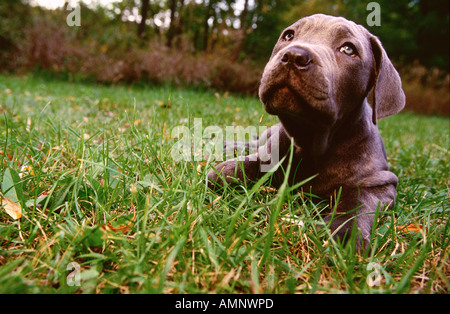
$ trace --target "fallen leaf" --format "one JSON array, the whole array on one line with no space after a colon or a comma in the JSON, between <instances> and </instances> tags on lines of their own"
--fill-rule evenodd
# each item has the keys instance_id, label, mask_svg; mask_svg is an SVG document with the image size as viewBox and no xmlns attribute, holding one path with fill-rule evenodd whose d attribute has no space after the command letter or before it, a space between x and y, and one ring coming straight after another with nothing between
<instances>
[{"instance_id":1,"label":"fallen leaf","mask_svg":"<svg viewBox=\"0 0 450 314\"><path fill-rule=\"evenodd\" d=\"M16 220L22 217L22 210L20 205L17 204L11 200L3 196L0 196L1 202L1 207L3 207L9 216Z\"/></svg>"},{"instance_id":2,"label":"fallen leaf","mask_svg":"<svg viewBox=\"0 0 450 314\"><path fill-rule=\"evenodd\" d=\"M6 155L11 162L13 159L13 155L9 154L11 153L6 153ZM4 155L5 154L3 150L1 152L0 150L0 155Z\"/></svg>"},{"instance_id":3,"label":"fallen leaf","mask_svg":"<svg viewBox=\"0 0 450 314\"><path fill-rule=\"evenodd\" d=\"M415 232L422 233L423 231L423 227L420 225L412 224L408 224L410 225L406 225L398 226L396 227L398 231L405 233L411 232Z\"/></svg>"},{"instance_id":4,"label":"fallen leaf","mask_svg":"<svg viewBox=\"0 0 450 314\"><path fill-rule=\"evenodd\" d=\"M119 233L119 232L124 234L129 231L132 226L136 220L136 216L135 207L133 204L131 208L132 210L133 216L131 220L127 224L123 224L116 226L112 225L111 223L107 223L106 225L101 226L101 229L106 231L110 231L115 233Z\"/></svg>"},{"instance_id":5,"label":"fallen leaf","mask_svg":"<svg viewBox=\"0 0 450 314\"><path fill-rule=\"evenodd\" d=\"M30 175L34 176L34 172L32 166L22 166L22 167L19 173L19 177L22 178L27 175Z\"/></svg>"},{"instance_id":6,"label":"fallen leaf","mask_svg":"<svg viewBox=\"0 0 450 314\"><path fill-rule=\"evenodd\" d=\"M170 99L169 98L166 104L164 101L160 100L155 100L154 103L160 107L163 108L171 108L172 104Z\"/></svg>"},{"instance_id":7,"label":"fallen leaf","mask_svg":"<svg viewBox=\"0 0 450 314\"><path fill-rule=\"evenodd\" d=\"M105 230L110 231L115 233L119 233L119 232L124 234L131 229L130 228L128 225L121 225L117 227L112 226L111 224L106 224L108 225L101 226L102 230Z\"/></svg>"},{"instance_id":8,"label":"fallen leaf","mask_svg":"<svg viewBox=\"0 0 450 314\"><path fill-rule=\"evenodd\" d=\"M9 168L7 168L4 173L3 176L3 180L1 186L1 191L3 191L3 195L14 202L18 202L23 200L22 184L21 183L19 174L13 169Z\"/></svg>"}]
</instances>

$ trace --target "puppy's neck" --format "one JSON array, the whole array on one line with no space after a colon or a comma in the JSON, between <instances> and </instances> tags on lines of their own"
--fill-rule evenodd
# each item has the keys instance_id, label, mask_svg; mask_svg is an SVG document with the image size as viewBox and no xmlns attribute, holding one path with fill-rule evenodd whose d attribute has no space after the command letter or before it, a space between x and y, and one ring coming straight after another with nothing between
<instances>
[{"instance_id":1,"label":"puppy's neck","mask_svg":"<svg viewBox=\"0 0 450 314\"><path fill-rule=\"evenodd\" d=\"M302 154L306 157L316 158L322 159L339 149L339 147L333 147L333 143L343 144L355 137L363 139L371 132L374 125L369 123L371 120L371 107L365 99L361 107L359 106L339 119L328 124L321 124L288 115L278 115L279 119L289 136L293 137L295 145L301 148Z\"/></svg>"}]
</instances>

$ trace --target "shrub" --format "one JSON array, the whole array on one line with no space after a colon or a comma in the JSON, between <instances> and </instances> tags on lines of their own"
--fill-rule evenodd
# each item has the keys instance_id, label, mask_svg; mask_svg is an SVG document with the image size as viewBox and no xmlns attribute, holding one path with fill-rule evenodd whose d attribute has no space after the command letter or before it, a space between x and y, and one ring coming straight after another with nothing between
<instances>
[{"instance_id":1,"label":"shrub","mask_svg":"<svg viewBox=\"0 0 450 314\"><path fill-rule=\"evenodd\" d=\"M429 114L442 114L448 116L450 115L450 95L449 91L450 83L450 77L449 73L435 68L431 69L427 69L416 62L411 66L399 66L399 71L401 75L403 83L403 88L406 95L407 102L405 110L413 111L418 113Z\"/></svg>"},{"instance_id":2,"label":"shrub","mask_svg":"<svg viewBox=\"0 0 450 314\"><path fill-rule=\"evenodd\" d=\"M252 95L256 96L263 67L263 64L246 59L239 61L231 61L234 46L217 48L212 52L196 52L191 43L180 38L176 47L170 50L158 37L144 44L131 40L129 32L115 34L109 42L102 37L100 40L86 29L75 29L60 27L63 21L54 16L48 19L49 12L34 16L31 23L25 30L24 40L18 42L8 58L9 62L0 62L0 67L14 71L47 70L57 73L67 73L85 78L90 78L103 83L118 83L149 82L153 84L170 84L176 86L186 86L203 87ZM441 114L450 115L449 74L441 70L426 68L416 63L412 66L407 64L398 66L407 100L406 110L427 114ZM6 58L3 53L0 57Z\"/></svg>"}]
</instances>

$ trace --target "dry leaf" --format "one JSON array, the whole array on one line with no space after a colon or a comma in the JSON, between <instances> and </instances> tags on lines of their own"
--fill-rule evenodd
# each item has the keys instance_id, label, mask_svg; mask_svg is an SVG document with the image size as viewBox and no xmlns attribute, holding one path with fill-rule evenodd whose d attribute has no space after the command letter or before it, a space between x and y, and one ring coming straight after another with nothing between
<instances>
[{"instance_id":1,"label":"dry leaf","mask_svg":"<svg viewBox=\"0 0 450 314\"><path fill-rule=\"evenodd\" d=\"M32 166L22 166L22 167L19 173L19 177L22 178L27 175L30 175L34 176L34 172Z\"/></svg>"},{"instance_id":2,"label":"dry leaf","mask_svg":"<svg viewBox=\"0 0 450 314\"><path fill-rule=\"evenodd\" d=\"M155 104L162 108L171 108L171 106L172 104L170 99L169 99L166 104L164 101L160 100L155 100Z\"/></svg>"},{"instance_id":3,"label":"dry leaf","mask_svg":"<svg viewBox=\"0 0 450 314\"><path fill-rule=\"evenodd\" d=\"M9 216L16 220L22 217L22 210L20 205L19 205L7 198L2 196L0 196L1 198L1 205L6 211Z\"/></svg>"},{"instance_id":4,"label":"dry leaf","mask_svg":"<svg viewBox=\"0 0 450 314\"><path fill-rule=\"evenodd\" d=\"M132 209L133 215L133 216L130 222L126 224L124 224L117 226L113 226L112 224L108 223L106 225L102 226L101 227L102 230L110 231L115 233L119 233L119 232L124 234L129 231L133 224L136 220L135 218L136 218L135 206L133 204L131 208Z\"/></svg>"},{"instance_id":5,"label":"dry leaf","mask_svg":"<svg viewBox=\"0 0 450 314\"><path fill-rule=\"evenodd\" d=\"M423 231L423 227L420 225L413 224L409 224L409 225L398 226L396 227L398 231L406 233L411 232L415 232L422 233Z\"/></svg>"},{"instance_id":6,"label":"dry leaf","mask_svg":"<svg viewBox=\"0 0 450 314\"><path fill-rule=\"evenodd\" d=\"M102 230L107 230L115 233L119 233L119 232L124 234L131 229L130 228L128 225L121 225L117 227L112 226L111 224L108 224L101 227Z\"/></svg>"}]
</instances>

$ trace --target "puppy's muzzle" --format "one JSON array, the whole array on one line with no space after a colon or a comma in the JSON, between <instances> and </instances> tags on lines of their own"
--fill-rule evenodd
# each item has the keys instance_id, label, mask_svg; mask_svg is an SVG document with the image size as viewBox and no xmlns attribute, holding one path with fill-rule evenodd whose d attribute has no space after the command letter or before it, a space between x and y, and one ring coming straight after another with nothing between
<instances>
[{"instance_id":1,"label":"puppy's muzzle","mask_svg":"<svg viewBox=\"0 0 450 314\"><path fill-rule=\"evenodd\" d=\"M308 51L300 47L296 46L292 46L287 49L281 57L280 62L282 66L291 68L299 70L306 70L310 68L313 64L313 60L311 56Z\"/></svg>"}]
</instances>

